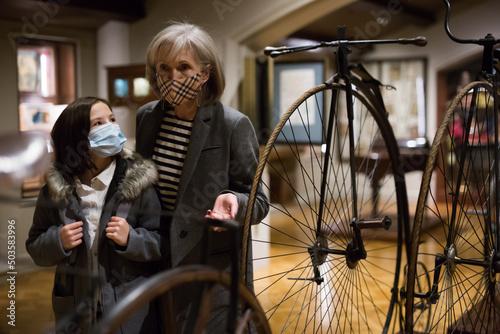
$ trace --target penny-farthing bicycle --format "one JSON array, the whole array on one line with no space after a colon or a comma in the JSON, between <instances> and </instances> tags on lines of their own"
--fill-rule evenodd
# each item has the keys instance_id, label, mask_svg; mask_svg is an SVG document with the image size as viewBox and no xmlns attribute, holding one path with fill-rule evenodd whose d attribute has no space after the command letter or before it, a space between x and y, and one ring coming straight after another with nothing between
<instances>
[{"instance_id":1,"label":"penny-farthing bicycle","mask_svg":"<svg viewBox=\"0 0 500 334\"><path fill-rule=\"evenodd\" d=\"M343 38L345 29L339 27L339 40L300 47L267 48L266 53L272 56L324 47L334 47L339 72L324 83L305 92L282 116L262 153L250 199L243 242L252 242L254 249L269 246L269 256L253 257L255 293L264 310L274 332L299 333L331 333L335 332L380 333L399 329L399 318L395 316L406 259L406 243L409 239L409 222L406 189L403 170L396 141L380 93L381 83L374 79L361 65L357 66L348 63L349 46L360 44L402 43L422 46L426 44L425 38L368 41L354 41ZM268 237L250 237L250 225L254 194L258 184L261 180L273 197L273 188L263 177L267 172L280 180L280 192L288 194L289 201L272 202L268 224L263 222L259 228L268 230Z\"/></svg>"},{"instance_id":2,"label":"penny-farthing bicycle","mask_svg":"<svg viewBox=\"0 0 500 334\"><path fill-rule=\"evenodd\" d=\"M450 9L449 1L444 1L446 8L445 29L449 37L457 43L478 45L483 47L482 68L475 81L460 90L444 114L432 144L418 199L412 236L412 252L408 267L408 285L406 311L406 332L411 333L414 329L414 325L422 319L418 316L423 310L428 316L427 333L500 333L500 289L499 285L500 257L499 211L500 207L498 116L498 73L494 66L500 58L500 50L494 50L500 41L490 34L480 39L459 39L452 35L448 26ZM425 218L440 222L439 228L426 231L421 231ZM432 279L427 287L416 284L424 274Z\"/></svg>"}]
</instances>

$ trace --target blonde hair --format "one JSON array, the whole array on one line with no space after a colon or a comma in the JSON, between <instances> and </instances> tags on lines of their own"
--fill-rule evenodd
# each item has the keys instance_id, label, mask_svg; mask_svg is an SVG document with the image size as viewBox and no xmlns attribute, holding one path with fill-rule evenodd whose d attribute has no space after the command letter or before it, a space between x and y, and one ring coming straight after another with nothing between
<instances>
[{"instance_id":1,"label":"blonde hair","mask_svg":"<svg viewBox=\"0 0 500 334\"><path fill-rule=\"evenodd\" d=\"M161 99L161 95L156 80L156 65L160 51L164 47L169 48L168 53L170 58L165 61L169 61L182 51L188 50L193 52L194 59L199 62L202 68L204 68L210 65L210 75L209 79L202 87L202 105L214 103L219 101L225 87L225 79L222 67L220 62L215 44L209 34L203 29L191 23L185 23L171 22L170 25L161 31L153 38L148 47L146 55L146 77L156 95Z\"/></svg>"}]
</instances>

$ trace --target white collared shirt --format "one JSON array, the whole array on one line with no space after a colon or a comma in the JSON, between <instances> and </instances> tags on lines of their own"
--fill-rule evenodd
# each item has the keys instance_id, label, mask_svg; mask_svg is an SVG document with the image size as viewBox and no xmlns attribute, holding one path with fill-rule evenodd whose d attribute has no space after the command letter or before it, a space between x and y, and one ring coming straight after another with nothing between
<instances>
[{"instance_id":1,"label":"white collared shirt","mask_svg":"<svg viewBox=\"0 0 500 334\"><path fill-rule=\"evenodd\" d=\"M115 160L103 171L92 179L90 186L81 183L77 176L75 185L77 194L80 198L82 202L82 209L89 225L89 232L92 256L92 273L98 275L98 251L99 229L99 222L107 193L116 168L116 162Z\"/></svg>"}]
</instances>

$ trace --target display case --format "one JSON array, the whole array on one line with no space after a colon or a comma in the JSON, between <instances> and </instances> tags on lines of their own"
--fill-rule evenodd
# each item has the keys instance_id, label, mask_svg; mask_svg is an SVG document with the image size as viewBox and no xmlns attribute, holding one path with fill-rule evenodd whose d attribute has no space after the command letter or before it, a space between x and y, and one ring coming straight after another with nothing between
<instances>
[{"instance_id":1,"label":"display case","mask_svg":"<svg viewBox=\"0 0 500 334\"><path fill-rule=\"evenodd\" d=\"M152 90L148 81L145 76L145 64L139 64L137 65L115 66L107 67L108 93L108 98L112 106L125 106L131 109L136 109L146 103L157 99L157 98Z\"/></svg>"}]
</instances>

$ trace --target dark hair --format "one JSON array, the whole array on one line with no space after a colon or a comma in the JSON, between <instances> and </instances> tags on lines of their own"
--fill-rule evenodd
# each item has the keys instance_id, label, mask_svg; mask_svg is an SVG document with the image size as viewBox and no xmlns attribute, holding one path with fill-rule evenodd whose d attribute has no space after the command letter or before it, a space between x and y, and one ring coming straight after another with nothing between
<instances>
[{"instance_id":1,"label":"dark hair","mask_svg":"<svg viewBox=\"0 0 500 334\"><path fill-rule=\"evenodd\" d=\"M90 129L90 112L93 105L100 102L104 103L111 109L109 102L103 99L89 96L76 99L64 109L56 121L51 131L52 143L55 155L55 167L66 177L72 177L80 174L89 169L96 168L91 158L88 137Z\"/></svg>"}]
</instances>

